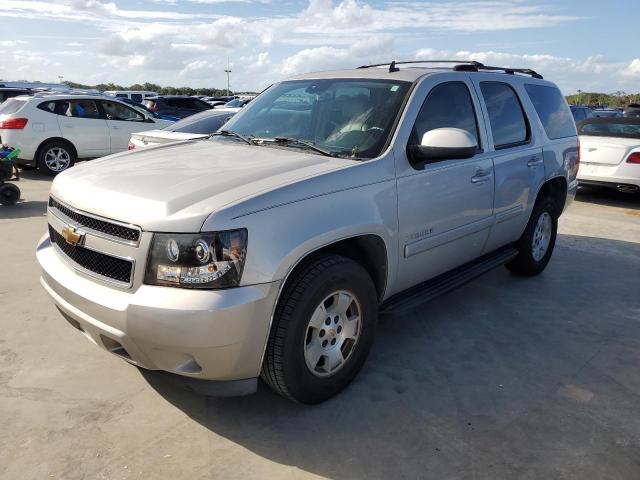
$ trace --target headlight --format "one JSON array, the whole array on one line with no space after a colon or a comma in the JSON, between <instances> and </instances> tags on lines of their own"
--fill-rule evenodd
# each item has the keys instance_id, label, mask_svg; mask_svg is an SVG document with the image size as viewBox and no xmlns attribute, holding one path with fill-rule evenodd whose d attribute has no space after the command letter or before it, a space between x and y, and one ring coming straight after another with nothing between
<instances>
[{"instance_id":1,"label":"headlight","mask_svg":"<svg viewBox=\"0 0 640 480\"><path fill-rule=\"evenodd\" d=\"M245 229L227 231L192 234L172 234L158 233L154 234L145 275L145 284L191 288L212 289L239 286L246 257L247 233Z\"/></svg>"}]
</instances>

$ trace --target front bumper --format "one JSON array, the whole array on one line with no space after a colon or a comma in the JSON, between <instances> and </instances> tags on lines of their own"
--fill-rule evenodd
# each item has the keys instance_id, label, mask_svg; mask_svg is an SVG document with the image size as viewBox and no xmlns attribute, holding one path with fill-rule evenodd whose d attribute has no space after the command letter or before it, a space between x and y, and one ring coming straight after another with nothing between
<instances>
[{"instance_id":1,"label":"front bumper","mask_svg":"<svg viewBox=\"0 0 640 480\"><path fill-rule=\"evenodd\" d=\"M194 290L144 285L128 290L117 289L97 282L80 274L61 258L45 234L37 248L37 258L42 269L41 284L65 318L95 344L135 365L152 370L161 370L193 378L224 381L255 378L260 374L262 357L269 331L271 315L279 288L279 282L219 290Z\"/></svg>"}]
</instances>

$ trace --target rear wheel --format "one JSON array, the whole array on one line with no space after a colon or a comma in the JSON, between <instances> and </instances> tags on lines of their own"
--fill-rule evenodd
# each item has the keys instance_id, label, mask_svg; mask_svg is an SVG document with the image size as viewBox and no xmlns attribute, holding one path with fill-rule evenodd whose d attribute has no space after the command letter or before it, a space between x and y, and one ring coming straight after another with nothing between
<instances>
[{"instance_id":1,"label":"rear wheel","mask_svg":"<svg viewBox=\"0 0 640 480\"><path fill-rule=\"evenodd\" d=\"M338 393L350 383L362 367L373 342L377 317L377 294L372 281L364 268L352 260L336 255L322 255L304 265L288 283L277 306L267 347L261 376L270 387L283 396L302 403L312 404L321 402Z\"/></svg>"},{"instance_id":2,"label":"rear wheel","mask_svg":"<svg viewBox=\"0 0 640 480\"><path fill-rule=\"evenodd\" d=\"M505 266L514 274L526 276L536 276L546 268L554 249L557 232L557 221L558 215L556 206L552 199L544 198L537 203L533 211L524 233L516 245L519 254Z\"/></svg>"},{"instance_id":3,"label":"rear wheel","mask_svg":"<svg viewBox=\"0 0 640 480\"><path fill-rule=\"evenodd\" d=\"M9 183L5 183L0 186L0 204L7 206L15 205L20 198L21 193L19 187L13 184Z\"/></svg>"},{"instance_id":4,"label":"rear wheel","mask_svg":"<svg viewBox=\"0 0 640 480\"><path fill-rule=\"evenodd\" d=\"M75 163L75 152L66 143L58 141L52 141L42 146L39 151L38 156L38 166L51 175L55 175L69 168Z\"/></svg>"}]
</instances>

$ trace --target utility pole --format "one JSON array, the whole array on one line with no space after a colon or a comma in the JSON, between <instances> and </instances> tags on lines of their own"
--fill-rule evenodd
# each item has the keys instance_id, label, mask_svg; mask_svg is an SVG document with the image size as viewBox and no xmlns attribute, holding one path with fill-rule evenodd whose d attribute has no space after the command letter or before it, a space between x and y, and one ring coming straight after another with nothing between
<instances>
[{"instance_id":1,"label":"utility pole","mask_svg":"<svg viewBox=\"0 0 640 480\"><path fill-rule=\"evenodd\" d=\"M227 96L230 96L230 74L232 71L230 70L229 59L228 57L228 64L227 69L224 70L227 75Z\"/></svg>"}]
</instances>

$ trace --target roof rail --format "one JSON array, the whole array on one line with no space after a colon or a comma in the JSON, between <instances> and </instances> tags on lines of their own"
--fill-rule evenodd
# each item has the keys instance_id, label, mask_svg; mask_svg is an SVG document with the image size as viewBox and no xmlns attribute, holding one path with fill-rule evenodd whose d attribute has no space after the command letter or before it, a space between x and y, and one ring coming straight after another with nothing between
<instances>
[{"instance_id":1,"label":"roof rail","mask_svg":"<svg viewBox=\"0 0 640 480\"><path fill-rule=\"evenodd\" d=\"M389 63L384 63L358 66L358 69L372 68L374 67L389 66L389 72L395 72L400 70L396 65L415 64L434 64L441 63L456 64L451 68L455 71L465 71L469 72L488 71L498 71L513 75L517 73L527 75L539 79L543 79L543 76L531 69L503 67L487 66L479 62L471 60L416 60L414 61L392 61Z\"/></svg>"}]
</instances>

